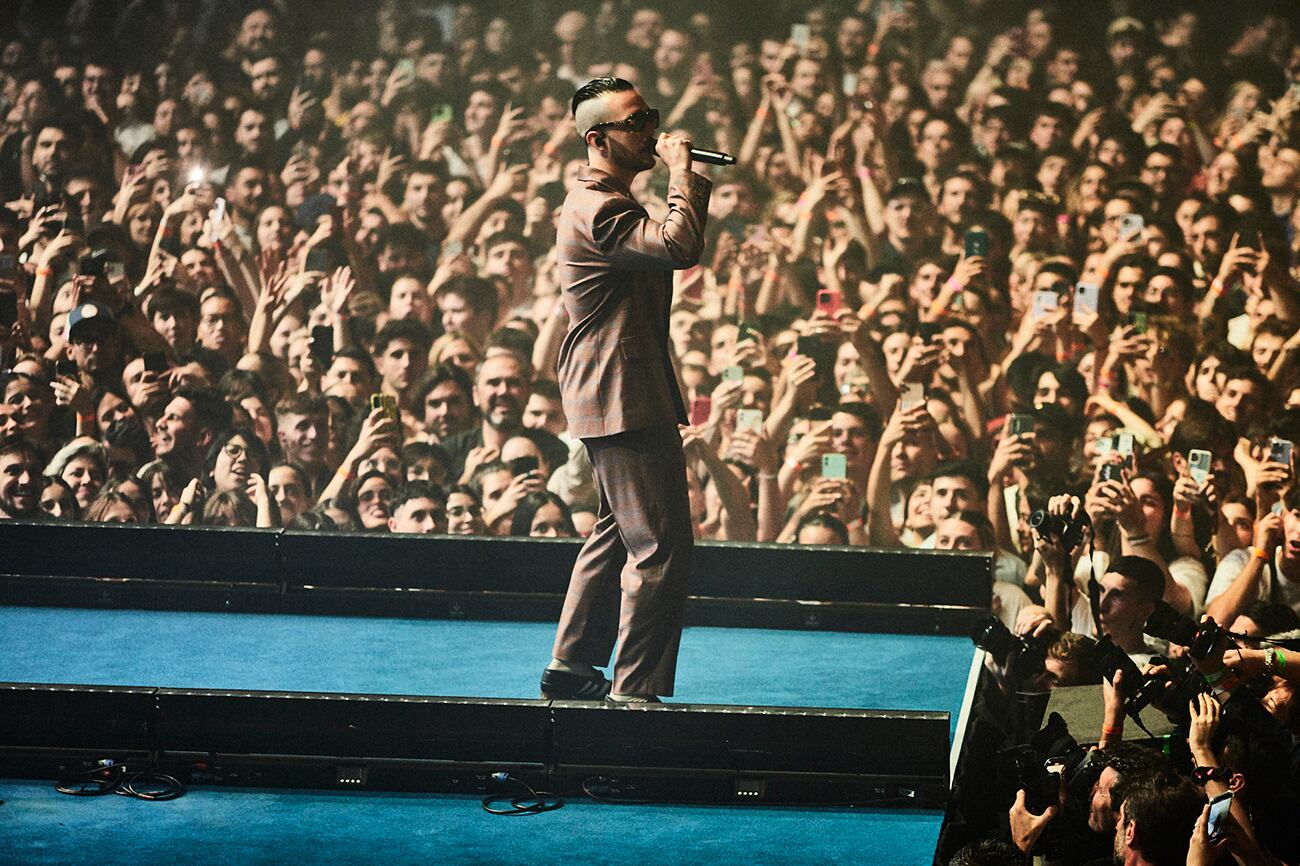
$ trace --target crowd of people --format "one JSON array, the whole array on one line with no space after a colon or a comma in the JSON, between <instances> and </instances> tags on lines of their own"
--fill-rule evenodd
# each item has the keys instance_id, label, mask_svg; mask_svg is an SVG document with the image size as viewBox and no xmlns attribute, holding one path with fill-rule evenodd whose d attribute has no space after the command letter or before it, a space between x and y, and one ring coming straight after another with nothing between
<instances>
[{"instance_id":1,"label":"crowd of people","mask_svg":"<svg viewBox=\"0 0 1300 866\"><path fill-rule=\"evenodd\" d=\"M738 156L735 168L694 167L714 179L703 260L677 273L667 332L691 418L683 433L697 538L990 552L994 560L994 612L1014 634L1049 646L1031 678L1041 688L1097 681L1098 645L1113 644L1144 673L1193 663L1208 678L1252 677L1285 761L1262 764L1217 722L1226 687L1180 709L1199 776L1118 743L1124 691L1107 687L1107 762L1082 794L1085 844L1063 847L1069 863L1111 838L1128 862L1212 862L1226 845L1242 863L1298 862L1290 808L1300 782L1296 753L1279 745L1300 728L1294 689L1300 663L1268 644L1188 653L1143 631L1155 609L1215 622L1254 641L1300 628L1300 502L1292 444L1300 438L1300 47L1288 4L1074 4L953 0L874 0L780 3L739 23L730 4L548 3L80 0L21 4L0 41L0 518L563 537L589 534L599 505L583 443L568 435L554 371L569 315L556 274L555 217L586 156L569 108L575 88L597 76L632 81L657 110L657 127ZM1065 799L1035 813L1022 795L1001 818L1006 837L1028 853L1044 827L1079 817ZM640 175L632 193L654 219L668 213L662 170ZM1228 787L1237 793L1223 837L1208 840L1202 806ZM1004 838L963 849L964 864L1012 856ZM1026 683L995 666L1008 695Z\"/></svg>"}]
</instances>

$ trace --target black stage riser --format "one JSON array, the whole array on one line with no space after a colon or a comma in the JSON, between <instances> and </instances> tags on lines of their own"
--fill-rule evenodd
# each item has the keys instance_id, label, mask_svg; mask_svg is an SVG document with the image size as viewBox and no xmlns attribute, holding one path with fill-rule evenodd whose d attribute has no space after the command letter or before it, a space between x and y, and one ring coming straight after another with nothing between
<instances>
[{"instance_id":1,"label":"black stage riser","mask_svg":"<svg viewBox=\"0 0 1300 866\"><path fill-rule=\"evenodd\" d=\"M740 770L865 775L895 774L906 777L942 777L948 750L948 714L925 712L874 712L848 710L696 705L677 713L677 705L632 712L613 710L586 702L553 702L551 709L554 722L553 761L560 766L668 768L688 767L698 770Z\"/></svg>"},{"instance_id":2,"label":"black stage riser","mask_svg":"<svg viewBox=\"0 0 1300 866\"><path fill-rule=\"evenodd\" d=\"M0 575L0 605L22 606L256 613L282 613L284 606L284 588L278 584L239 584L226 581L196 582L147 579L17 575Z\"/></svg>"},{"instance_id":3,"label":"black stage riser","mask_svg":"<svg viewBox=\"0 0 1300 866\"><path fill-rule=\"evenodd\" d=\"M19 521L0 521L0 550L4 550L3 569L9 574L87 577L123 577L192 582L240 583L281 585L278 532L237 528L194 528L151 525L60 523L30 523Z\"/></svg>"},{"instance_id":4,"label":"black stage riser","mask_svg":"<svg viewBox=\"0 0 1300 866\"><path fill-rule=\"evenodd\" d=\"M213 528L20 523L0 520L0 550L6 550L0 578L0 604L484 619L556 620L579 542L566 540L302 533ZM986 614L991 600L991 563L988 555L701 542L696 546L687 623L701 625L965 635L974 620Z\"/></svg>"},{"instance_id":5,"label":"black stage riser","mask_svg":"<svg viewBox=\"0 0 1300 866\"><path fill-rule=\"evenodd\" d=\"M629 799L695 799L713 802L828 803L898 800L890 805L931 806L940 801L947 782L949 717L947 713L690 705L611 707L590 703L402 696L164 689L0 683L0 773L78 767L78 759L151 755L161 766L174 767L201 780L240 784L441 791L477 790L494 770L545 779L545 784L568 790L601 776ZM362 784L340 782L359 773L366 779Z\"/></svg>"},{"instance_id":6,"label":"black stage riser","mask_svg":"<svg viewBox=\"0 0 1300 866\"><path fill-rule=\"evenodd\" d=\"M475 795L519 793L513 783L499 784L492 775L502 771L538 790L569 798L585 796L617 802L737 805L799 806L943 809L947 804L948 784L941 780L778 774L770 775L718 774L663 775L641 770L605 768L602 774L500 764L484 767L400 761L355 763L345 760L301 759L291 756L162 755L93 752L24 754L0 749L0 768L6 778L56 780L86 770L104 758L132 767L149 765L190 785L253 788L384 791ZM361 784L345 781L362 777Z\"/></svg>"}]
</instances>

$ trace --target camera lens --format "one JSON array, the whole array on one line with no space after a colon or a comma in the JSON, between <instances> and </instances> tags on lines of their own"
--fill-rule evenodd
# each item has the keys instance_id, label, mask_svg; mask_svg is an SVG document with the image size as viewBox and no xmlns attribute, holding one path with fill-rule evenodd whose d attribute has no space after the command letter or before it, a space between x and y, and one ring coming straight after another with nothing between
<instances>
[{"instance_id":1,"label":"camera lens","mask_svg":"<svg viewBox=\"0 0 1300 866\"><path fill-rule=\"evenodd\" d=\"M1061 542L1067 552L1072 551L1083 540L1083 526L1089 521L1085 519L1080 522L1076 522L1060 515L1051 514L1040 508L1032 513L1029 519L1029 524L1042 535L1046 537L1054 537Z\"/></svg>"},{"instance_id":2,"label":"camera lens","mask_svg":"<svg viewBox=\"0 0 1300 866\"><path fill-rule=\"evenodd\" d=\"M1060 517L1049 513L1043 509L1038 509L1032 513L1029 519L1029 525L1043 535L1054 535L1059 536L1063 534L1066 527L1065 521Z\"/></svg>"},{"instance_id":3,"label":"camera lens","mask_svg":"<svg viewBox=\"0 0 1300 866\"><path fill-rule=\"evenodd\" d=\"M1013 652L1023 648L1022 642L1015 638L1003 623L996 618L990 616L976 622L972 629L971 636L973 642L976 646L992 655L996 660L1001 661Z\"/></svg>"}]
</instances>

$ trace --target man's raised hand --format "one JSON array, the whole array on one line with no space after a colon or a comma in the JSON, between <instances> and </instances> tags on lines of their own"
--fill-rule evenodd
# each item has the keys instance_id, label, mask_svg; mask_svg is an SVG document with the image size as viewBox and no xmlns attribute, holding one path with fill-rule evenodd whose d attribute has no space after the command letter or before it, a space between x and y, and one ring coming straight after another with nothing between
<instances>
[{"instance_id":1,"label":"man's raised hand","mask_svg":"<svg viewBox=\"0 0 1300 866\"><path fill-rule=\"evenodd\" d=\"M688 137L666 133L660 133L656 147L656 152L671 172L681 169L690 170L691 166L690 148L692 143Z\"/></svg>"}]
</instances>

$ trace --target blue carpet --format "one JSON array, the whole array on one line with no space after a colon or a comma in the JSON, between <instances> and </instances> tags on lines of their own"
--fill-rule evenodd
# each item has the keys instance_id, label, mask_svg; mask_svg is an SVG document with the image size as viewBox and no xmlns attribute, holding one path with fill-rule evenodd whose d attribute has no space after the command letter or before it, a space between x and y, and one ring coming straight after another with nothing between
<instances>
[{"instance_id":1,"label":"blue carpet","mask_svg":"<svg viewBox=\"0 0 1300 866\"><path fill-rule=\"evenodd\" d=\"M0 634L5 636L0 681L519 698L537 698L537 679L550 653L555 627L549 623L416 620L152 611L27 608L0 608ZM674 702L949 711L956 722L974 649L969 638L693 627L684 632Z\"/></svg>"},{"instance_id":2,"label":"blue carpet","mask_svg":"<svg viewBox=\"0 0 1300 866\"><path fill-rule=\"evenodd\" d=\"M114 796L73 798L57 794L47 783L0 780L0 862L33 866L74 863L139 864L429 864L578 864L623 863L670 864L834 863L929 864L943 817L938 812L851 811L669 806L621 806L576 801L555 812L520 818L487 816L474 798L429 795L332 793L199 788L174 802L150 803Z\"/></svg>"}]
</instances>

